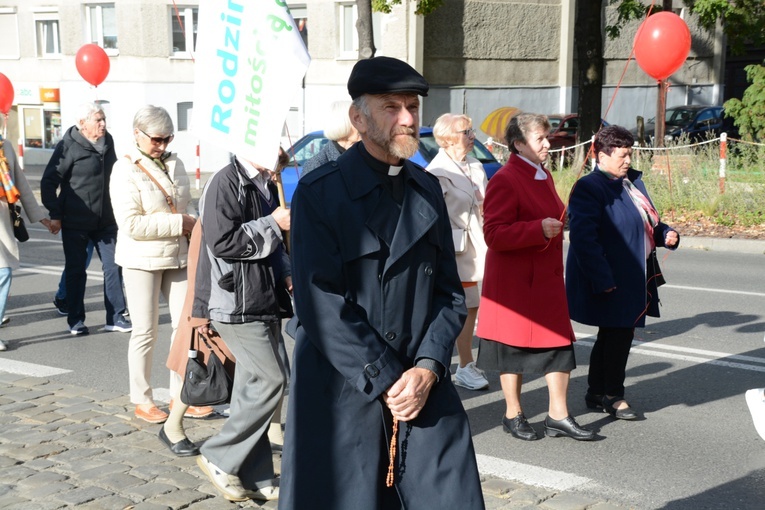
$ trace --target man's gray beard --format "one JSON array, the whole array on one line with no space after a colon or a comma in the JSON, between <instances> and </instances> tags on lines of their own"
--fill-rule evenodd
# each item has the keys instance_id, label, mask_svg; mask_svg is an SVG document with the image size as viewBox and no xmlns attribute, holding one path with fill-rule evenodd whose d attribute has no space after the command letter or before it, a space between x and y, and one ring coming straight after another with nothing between
<instances>
[{"instance_id":1,"label":"man's gray beard","mask_svg":"<svg viewBox=\"0 0 765 510\"><path fill-rule=\"evenodd\" d=\"M369 127L367 134L371 140L373 142L385 150L385 152L399 159L407 159L414 155L417 151L419 146L419 141L417 135L417 128L414 129L414 134L403 140L397 138L393 140L391 135L385 133L384 134L371 116L367 118Z\"/></svg>"}]
</instances>

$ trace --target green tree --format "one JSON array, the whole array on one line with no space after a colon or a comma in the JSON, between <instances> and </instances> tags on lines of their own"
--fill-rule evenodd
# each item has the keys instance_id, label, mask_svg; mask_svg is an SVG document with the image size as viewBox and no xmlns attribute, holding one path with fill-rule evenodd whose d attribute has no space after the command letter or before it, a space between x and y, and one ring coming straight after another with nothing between
<instances>
[{"instance_id":1,"label":"green tree","mask_svg":"<svg viewBox=\"0 0 765 510\"><path fill-rule=\"evenodd\" d=\"M604 7L608 5L615 5L618 14L617 23L605 26L605 33L612 39L620 36L620 30L629 21L643 18L649 6L637 0L577 0L575 44L579 67L579 95L580 139L588 139L598 130L600 122L603 78L603 39L601 35ZM721 20L729 47L734 54L740 54L748 43L758 46L765 44L765 2L761 0L683 0L694 14L698 15L703 26L710 29L714 27L718 19ZM654 5L653 12L661 10L662 6Z\"/></svg>"},{"instance_id":2,"label":"green tree","mask_svg":"<svg viewBox=\"0 0 765 510\"><path fill-rule=\"evenodd\" d=\"M734 123L738 128L743 139L752 140L765 140L765 65L750 65L745 68L748 80L751 84L745 91L742 99L730 99L724 103L726 115L735 119Z\"/></svg>"}]
</instances>

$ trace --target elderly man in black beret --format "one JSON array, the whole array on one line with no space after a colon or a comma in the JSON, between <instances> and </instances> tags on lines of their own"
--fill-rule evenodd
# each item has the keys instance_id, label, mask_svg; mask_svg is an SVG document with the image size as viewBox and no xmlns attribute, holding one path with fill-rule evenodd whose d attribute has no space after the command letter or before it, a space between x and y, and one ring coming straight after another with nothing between
<instances>
[{"instance_id":1,"label":"elderly man in black beret","mask_svg":"<svg viewBox=\"0 0 765 510\"><path fill-rule=\"evenodd\" d=\"M428 84L412 67L396 58L380 57L357 62L347 84L353 103L349 117L363 139L334 162L325 164L301 179L292 202L294 299L298 318L287 329L296 339L279 508L348 510L454 508L475 510L484 506L467 416L449 375L453 347L466 316L463 291L457 271L449 221L438 180L407 159L418 149L419 96L427 96Z\"/></svg>"}]
</instances>

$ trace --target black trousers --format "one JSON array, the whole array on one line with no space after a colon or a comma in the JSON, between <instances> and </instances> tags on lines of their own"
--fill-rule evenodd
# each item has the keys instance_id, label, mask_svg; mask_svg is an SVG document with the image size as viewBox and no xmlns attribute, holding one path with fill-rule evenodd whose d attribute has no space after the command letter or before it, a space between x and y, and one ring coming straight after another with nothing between
<instances>
[{"instance_id":1,"label":"black trousers","mask_svg":"<svg viewBox=\"0 0 765 510\"><path fill-rule=\"evenodd\" d=\"M625 389L624 385L627 360L634 335L634 328L611 328L601 327L598 331L597 338L591 353L588 380L589 387L587 392L597 395L624 396Z\"/></svg>"}]
</instances>

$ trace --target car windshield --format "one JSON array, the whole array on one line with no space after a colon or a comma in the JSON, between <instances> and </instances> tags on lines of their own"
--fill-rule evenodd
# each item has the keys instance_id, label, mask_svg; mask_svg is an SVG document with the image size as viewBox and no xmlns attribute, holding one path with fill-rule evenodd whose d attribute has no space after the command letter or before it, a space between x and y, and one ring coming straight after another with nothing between
<instances>
[{"instance_id":1,"label":"car windshield","mask_svg":"<svg viewBox=\"0 0 765 510\"><path fill-rule=\"evenodd\" d=\"M562 118L556 117L548 117L549 122L551 127L550 131L555 131L561 123L562 122Z\"/></svg>"},{"instance_id":2,"label":"car windshield","mask_svg":"<svg viewBox=\"0 0 765 510\"><path fill-rule=\"evenodd\" d=\"M685 126L692 122L696 114L696 111L688 108L680 108L676 109L667 109L665 119L665 125L670 126L679 126L677 127Z\"/></svg>"},{"instance_id":3,"label":"car windshield","mask_svg":"<svg viewBox=\"0 0 765 510\"><path fill-rule=\"evenodd\" d=\"M313 133L306 136L295 145L294 150L294 156L290 154L292 158L289 165L293 167L296 163L300 167L304 166L305 162L317 155L320 150L330 141L320 133Z\"/></svg>"},{"instance_id":4,"label":"car windshield","mask_svg":"<svg viewBox=\"0 0 765 510\"><path fill-rule=\"evenodd\" d=\"M430 134L421 134L420 139L420 150L423 154L423 157L429 162L433 159L438 152L439 147L431 132ZM484 145L476 139L473 148L469 155L484 163L496 161L494 157Z\"/></svg>"}]
</instances>

